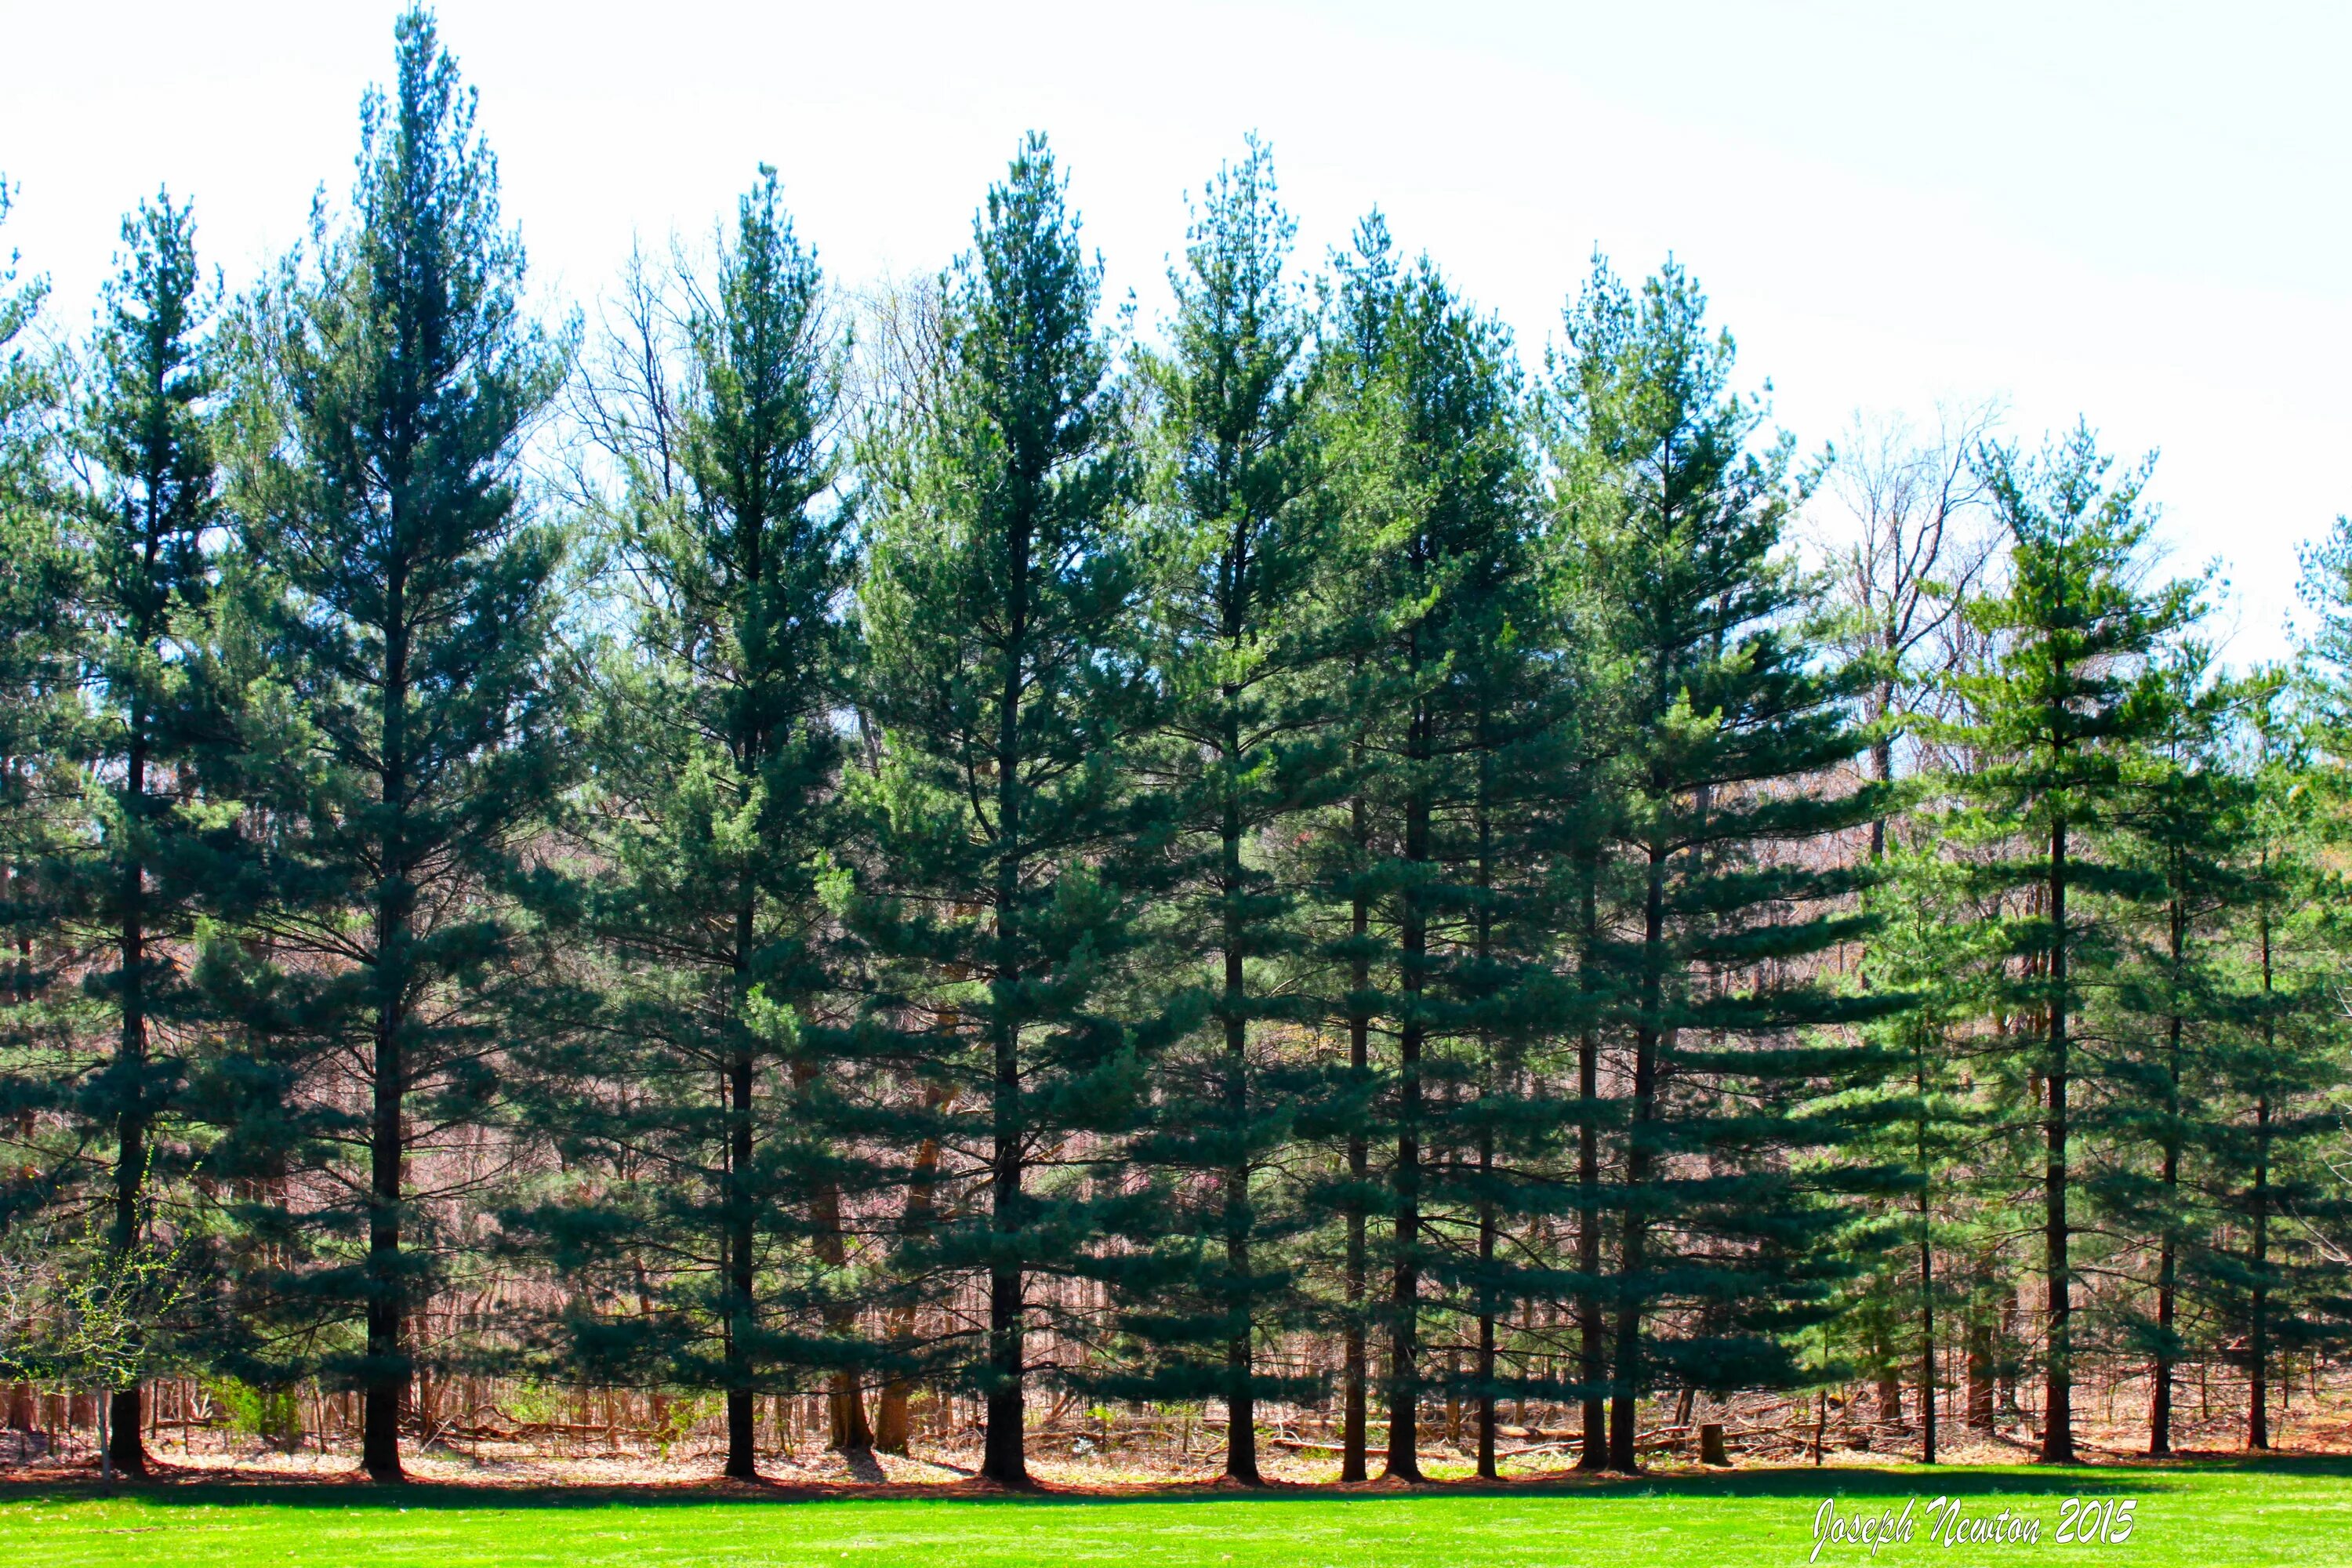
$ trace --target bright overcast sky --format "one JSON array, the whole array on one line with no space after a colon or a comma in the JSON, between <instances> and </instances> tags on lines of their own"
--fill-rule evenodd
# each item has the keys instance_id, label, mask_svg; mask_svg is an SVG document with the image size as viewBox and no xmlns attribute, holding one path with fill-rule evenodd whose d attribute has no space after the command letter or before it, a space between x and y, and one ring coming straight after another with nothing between
<instances>
[{"instance_id":1,"label":"bright overcast sky","mask_svg":"<svg viewBox=\"0 0 2352 1568\"><path fill-rule=\"evenodd\" d=\"M1505 316L1534 358L1596 244L1636 276L1672 251L1702 279L1752 381L1773 380L1777 416L1811 451L1859 409L1929 416L1937 399L2005 399L2011 432L2030 438L2085 414L2117 451L2163 450L2155 487L2179 564L2220 557L2235 588L2221 630L2235 660L2275 656L2293 596L2294 547L2352 505L2352 477L2336 468L2352 419L2352 142L2343 107L2352 8L2319 5L1628 4L933 5L446 2L441 29L472 83L541 289L553 300L593 296L637 233L705 232L764 159L778 165L799 225L837 278L934 268L965 241L973 207L1026 127L1049 132L1118 291L1135 290L1150 322L1183 225L1182 198L1255 128L1269 138L1310 259L1377 202L1405 246L1432 250L1468 295ZM5 236L77 321L106 267L119 213L160 182L196 200L204 248L237 283L299 234L313 189L347 190L361 91L389 72L391 5L0 1L0 168L22 191Z\"/></svg>"}]
</instances>

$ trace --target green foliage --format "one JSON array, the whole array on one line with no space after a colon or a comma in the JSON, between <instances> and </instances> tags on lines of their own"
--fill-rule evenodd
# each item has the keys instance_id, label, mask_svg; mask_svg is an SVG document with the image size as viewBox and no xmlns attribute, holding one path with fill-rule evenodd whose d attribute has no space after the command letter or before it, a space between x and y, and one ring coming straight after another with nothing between
<instances>
[{"instance_id":1,"label":"green foliage","mask_svg":"<svg viewBox=\"0 0 2352 1568\"><path fill-rule=\"evenodd\" d=\"M1845 1049L1802 1031L1870 1017L1887 999L1841 994L1809 960L1868 931L1872 917L1840 904L1865 881L1862 870L1804 851L1881 811L1881 787L1806 788L1863 746L1851 714L1868 668L1820 663L1809 652L1810 589L1781 549L1790 505L1788 440L1757 447L1764 409L1731 389L1732 342L1706 329L1704 295L1672 265L1633 294L1601 265L1567 318L1568 352L1554 373L1561 523L1590 636L1607 650L1597 702L1609 726L1612 858L1627 890L1595 955L1612 974L1607 1026L1631 1056L1614 1279L1612 1464L1633 1465L1633 1400L1658 1378L1710 1388L1795 1381L1794 1334L1824 1314L1838 1205L1787 1158L1836 1141L1839 1124L1806 1110L1822 1077L1852 1070Z\"/></svg>"},{"instance_id":2,"label":"green foliage","mask_svg":"<svg viewBox=\"0 0 2352 1568\"><path fill-rule=\"evenodd\" d=\"M242 793L275 879L247 931L206 951L204 978L216 1005L241 1025L241 1049L206 1086L226 1134L214 1154L219 1178L259 1183L236 1214L253 1241L244 1287L284 1330L364 1324L365 1344L300 1331L277 1343L317 1348L281 1373L316 1369L367 1391L370 1468L394 1471L394 1400L410 1368L403 1305L430 1290L439 1215L413 1201L407 1162L416 1142L480 1120L497 1096L501 1056L535 1018L527 934L505 901L567 770L563 706L551 659L562 533L531 519L520 472L525 430L562 381L565 354L521 313L522 247L499 217L495 162L475 130L473 103L425 14L411 11L396 25L396 87L366 98L350 221L338 229L318 212L309 258L252 306L236 501L241 547L239 628L274 689L271 706L248 716ZM333 1173L298 1212L270 1183L302 1166Z\"/></svg>"}]
</instances>

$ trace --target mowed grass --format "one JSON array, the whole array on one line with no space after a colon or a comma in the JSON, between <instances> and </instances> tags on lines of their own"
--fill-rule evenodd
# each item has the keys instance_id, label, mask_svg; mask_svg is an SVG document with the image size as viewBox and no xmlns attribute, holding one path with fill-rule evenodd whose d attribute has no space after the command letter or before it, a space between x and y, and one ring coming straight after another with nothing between
<instances>
[{"instance_id":1,"label":"mowed grass","mask_svg":"<svg viewBox=\"0 0 2352 1568\"><path fill-rule=\"evenodd\" d=\"M1850 1513L1960 1496L1969 1518L2010 1509L2042 1521L2039 1545L1947 1545L1929 1542L1924 1518L1911 1543L1881 1548L1876 1563L2101 1562L2140 1568L2278 1563L2352 1565L2352 1459L2314 1459L2151 1468L1783 1470L1491 1489L1157 1493L1139 1497L1046 1496L773 1500L669 1491L630 1493L412 1487L173 1484L101 1499L89 1488L0 1487L0 1563L17 1568L126 1563L217 1568L251 1564L433 1568L887 1564L887 1568L987 1568L1012 1564L1206 1565L1362 1568L1674 1564L1678 1568L1761 1568L1809 1560L1816 1508L1832 1492ZM2137 1499L2135 1532L2122 1544L2059 1545L2053 1539L2064 1499ZM1867 1549L1829 1544L1821 1563L1870 1563Z\"/></svg>"}]
</instances>

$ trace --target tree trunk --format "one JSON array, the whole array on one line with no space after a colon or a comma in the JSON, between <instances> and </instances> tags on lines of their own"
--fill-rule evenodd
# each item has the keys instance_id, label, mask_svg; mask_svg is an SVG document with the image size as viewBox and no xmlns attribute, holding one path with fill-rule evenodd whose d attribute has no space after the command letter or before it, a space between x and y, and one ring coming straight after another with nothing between
<instances>
[{"instance_id":1,"label":"tree trunk","mask_svg":"<svg viewBox=\"0 0 2352 1568\"><path fill-rule=\"evenodd\" d=\"M2268 1185L2273 1105L2267 1084L2256 1098L2256 1162L2251 1206L2252 1256L2249 1337L2250 1404L2247 1447L2254 1451L2267 1451L2271 1447L2267 1410L2269 1277L2267 1268L2269 1202ZM2266 1077L2275 1042L2275 1026L2270 1008L2274 983L2270 912L2265 902L2258 910L2258 936L2264 1008L2263 1027L2265 1058L2262 1068Z\"/></svg>"},{"instance_id":2,"label":"tree trunk","mask_svg":"<svg viewBox=\"0 0 2352 1568\"><path fill-rule=\"evenodd\" d=\"M1636 1030L1635 1071L1626 1159L1626 1196L1621 1240L1620 1291L1610 1436L1610 1467L1626 1474L1638 1471L1637 1439L1638 1403L1642 1384L1640 1329L1645 1261L1645 1219L1642 1210L1653 1163L1648 1131L1654 1113L1664 1005L1665 850L1654 845L1650 850L1645 902L1642 1012Z\"/></svg>"},{"instance_id":3,"label":"tree trunk","mask_svg":"<svg viewBox=\"0 0 2352 1568\"><path fill-rule=\"evenodd\" d=\"M1423 1106L1422 1059L1425 1026L1421 1011L1428 935L1417 888L1409 881L1400 893L1400 993L1398 1138L1392 1181L1395 1248L1391 1291L1389 1429L1384 1475L1390 1479L1423 1480L1417 1449L1417 1415L1420 1392L1419 1351L1421 1126ZM1405 807L1404 856L1415 867L1429 859L1430 806L1419 787ZM1427 756L1426 715L1416 713L1412 723L1411 753L1417 763Z\"/></svg>"},{"instance_id":4,"label":"tree trunk","mask_svg":"<svg viewBox=\"0 0 2352 1568\"><path fill-rule=\"evenodd\" d=\"M1966 1326L1966 1373L1968 1386L1968 1425L1975 1430L1989 1434L1995 1429L1994 1354L1993 1326L1979 1309L1972 1310Z\"/></svg>"},{"instance_id":5,"label":"tree trunk","mask_svg":"<svg viewBox=\"0 0 2352 1568\"><path fill-rule=\"evenodd\" d=\"M362 1468L380 1483L404 1479L398 1447L398 1421L411 1373L402 1340L407 1295L400 1250L400 1207L404 1192L406 1016L413 891L407 882L406 663L409 640L404 602L405 574L396 565L389 574L384 619L385 679L382 693L382 760L380 784L385 823L381 847L381 879L375 893L374 982L378 995L373 1052L366 1325L368 1364L362 1407Z\"/></svg>"},{"instance_id":6,"label":"tree trunk","mask_svg":"<svg viewBox=\"0 0 2352 1568\"><path fill-rule=\"evenodd\" d=\"M1593 1472L1606 1468L1608 1439L1602 1387L1606 1373L1602 1305L1600 1291L1601 1247L1598 1147L1598 1031L1589 1016L1580 1035L1578 1061L1580 1115L1578 1166L1579 1212L1578 1266L1581 1282L1576 1303L1580 1341L1582 1432L1578 1468ZM1598 990L1597 961L1598 933L1597 894L1598 856L1586 860L1582 900L1582 939L1579 984L1589 1009Z\"/></svg>"},{"instance_id":7,"label":"tree trunk","mask_svg":"<svg viewBox=\"0 0 2352 1568\"><path fill-rule=\"evenodd\" d=\"M1368 1350L1365 1321L1369 1275L1367 1221L1363 1195L1370 1181L1369 1145L1360 1118L1348 1135L1348 1156L1351 1191L1347 1207L1346 1305L1343 1352L1343 1415L1341 1482L1360 1482L1368 1478ZM1351 990L1349 1009L1350 1069L1359 1081L1369 1072L1369 1017L1365 999L1370 985L1369 935L1369 900L1360 883L1351 896L1351 933L1354 953L1350 969ZM1370 834L1366 805L1360 795L1351 802L1351 830L1360 865L1369 852Z\"/></svg>"},{"instance_id":8,"label":"tree trunk","mask_svg":"<svg viewBox=\"0 0 2352 1568\"><path fill-rule=\"evenodd\" d=\"M1477 1317L1476 1373L1479 1388L1477 1399L1477 1475L1484 1479L1498 1479L1496 1451L1496 1321L1490 1300ZM1491 1280L1496 1254L1497 1226L1493 1203L1483 1198L1478 1206L1478 1253L1482 1277ZM1478 1152L1482 1188L1489 1191L1494 1178L1494 1139L1490 1129L1481 1129Z\"/></svg>"},{"instance_id":9,"label":"tree trunk","mask_svg":"<svg viewBox=\"0 0 2352 1568\"><path fill-rule=\"evenodd\" d=\"M112 1244L117 1258L127 1258L142 1238L141 1207L147 1165L148 1110L146 1104L148 1060L145 979L144 866L134 858L124 868L120 944L121 1012L119 1058L114 1068L120 1101ZM147 1474L147 1458L142 1441L142 1386L135 1378L128 1387L111 1391L107 1458L112 1468L135 1477ZM124 796L128 810L142 822L145 815L147 755L143 703L134 700L131 716ZM151 575L155 563L152 528L147 564Z\"/></svg>"},{"instance_id":10,"label":"tree trunk","mask_svg":"<svg viewBox=\"0 0 2352 1568\"><path fill-rule=\"evenodd\" d=\"M1924 1054L1916 1065L1916 1084L1923 1110L1916 1127L1916 1157L1922 1178L1919 1200L1918 1269L1921 1310L1921 1360L1918 1405L1922 1430L1922 1463L1937 1464L1937 1375L1932 1175L1927 1133L1926 1107L1927 1068ZM1923 1034L1921 1047L1928 1044Z\"/></svg>"},{"instance_id":11,"label":"tree trunk","mask_svg":"<svg viewBox=\"0 0 2352 1568\"><path fill-rule=\"evenodd\" d=\"M936 1192L940 1147L936 1137L925 1137L918 1143L900 1224L901 1237L911 1242L928 1234L936 1214ZM904 1375L896 1371L885 1381L878 1399L875 1447L885 1454L906 1455L911 1436L909 1405L911 1386ZM911 1299L893 1304L886 1317L894 1354L902 1360L911 1353L917 1328L917 1306ZM935 1110L944 1108L953 1097L952 1091L936 1084L925 1086L925 1108Z\"/></svg>"},{"instance_id":12,"label":"tree trunk","mask_svg":"<svg viewBox=\"0 0 2352 1568\"><path fill-rule=\"evenodd\" d=\"M2158 1343L2150 1371L2151 1382L2148 1454L2154 1458L2171 1454L2174 1364L2172 1343L2176 1313L2178 1259L2175 1207L2179 1178L2180 1142L2179 1128L2183 1020L2179 1000L2183 971L2186 923L2184 904L2177 896L2169 903L2169 952L2174 996L2168 1012L2166 1108L2161 1177L2164 1193L2163 1231L2159 1247L2157 1314Z\"/></svg>"},{"instance_id":13,"label":"tree trunk","mask_svg":"<svg viewBox=\"0 0 2352 1568\"><path fill-rule=\"evenodd\" d=\"M1261 1484L1257 1449L1253 1360L1253 1306L1251 1242L1250 1167L1244 1152L1222 1173L1227 1321L1225 1399L1228 1412L1225 1474L1228 1479L1252 1487ZM1223 1110L1236 1150L1244 1149L1249 1106L1244 923L1240 906L1244 886L1242 853L1243 830L1234 779L1243 759L1233 706L1239 693L1227 686L1223 756L1225 784L1221 826L1220 887L1223 897L1223 1020L1224 1049Z\"/></svg>"},{"instance_id":14,"label":"tree trunk","mask_svg":"<svg viewBox=\"0 0 2352 1568\"><path fill-rule=\"evenodd\" d=\"M2044 1234L2047 1288L2048 1340L2042 1438L2038 1457L2044 1463L2071 1463L2076 1457L2072 1426L2071 1286L2067 1207L2068 1069L2067 831L2063 816L2052 824L2048 880L2051 921L2049 1049L2046 1120Z\"/></svg>"},{"instance_id":15,"label":"tree trunk","mask_svg":"<svg viewBox=\"0 0 2352 1568\"><path fill-rule=\"evenodd\" d=\"M1024 847L1021 712L1030 571L1030 539L1025 521L1016 521L1008 532L1007 580L1010 595L994 752L998 810L993 904L995 944L991 1025L992 1039L991 1211L995 1250L989 1279L989 1355L986 1393L986 1422L982 1476L1008 1487L1026 1488L1024 1415L1024 1276L1016 1241L1025 1217L1023 1145L1025 1132L1017 1006L1023 974L1020 918Z\"/></svg>"}]
</instances>

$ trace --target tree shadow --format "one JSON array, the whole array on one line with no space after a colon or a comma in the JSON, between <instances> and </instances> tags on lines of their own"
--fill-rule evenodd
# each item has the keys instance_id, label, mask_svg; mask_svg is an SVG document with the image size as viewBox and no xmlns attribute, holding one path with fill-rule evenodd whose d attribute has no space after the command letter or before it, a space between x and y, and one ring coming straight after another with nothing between
<instances>
[{"instance_id":1,"label":"tree shadow","mask_svg":"<svg viewBox=\"0 0 2352 1568\"><path fill-rule=\"evenodd\" d=\"M383 1486L358 1479L225 1480L187 1475L117 1485L113 1495L163 1507L442 1510L698 1509L727 1505L856 1505L877 1509L907 1504L974 1508L1098 1507L1127 1504L1202 1506L1281 1510L1305 1506L1503 1502L1538 1499L1806 1499L1827 1497L2058 1496L2187 1490L2203 1478L2251 1475L2352 1479L2352 1456L2323 1455L2068 1467L1805 1468L1592 1478L1545 1478L1499 1483L1441 1482L1407 1487L1279 1485L1247 1493L1203 1484L1111 1489L1044 1487L1020 1494L971 1483L828 1486L696 1480L646 1485L497 1485L417 1481ZM86 1480L21 1477L0 1479L0 1502L87 1500L100 1494L95 1476Z\"/></svg>"}]
</instances>

